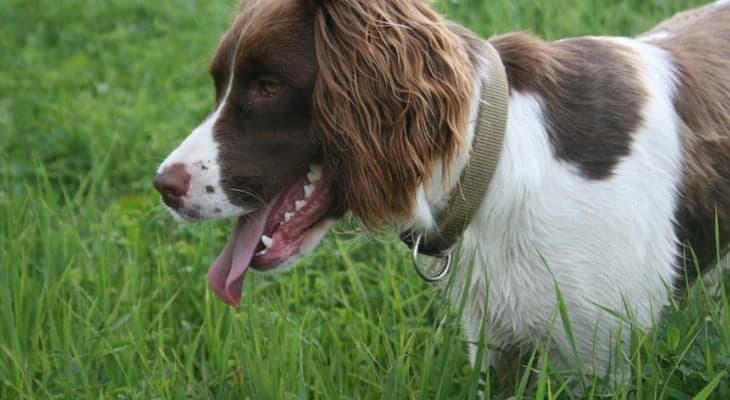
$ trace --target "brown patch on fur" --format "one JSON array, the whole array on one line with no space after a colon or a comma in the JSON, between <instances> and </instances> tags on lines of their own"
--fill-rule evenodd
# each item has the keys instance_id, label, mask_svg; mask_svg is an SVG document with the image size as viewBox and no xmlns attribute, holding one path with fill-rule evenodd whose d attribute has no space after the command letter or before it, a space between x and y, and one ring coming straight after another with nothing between
<instances>
[{"instance_id":1,"label":"brown patch on fur","mask_svg":"<svg viewBox=\"0 0 730 400\"><path fill-rule=\"evenodd\" d=\"M219 163L221 167L221 185L232 204L256 209L305 175L310 163L321 160L321 147L310 134L311 118L311 97L317 70L312 39L312 15L304 2L292 0L251 0L244 2L234 24L223 39L211 65L211 72L216 82L217 104L221 102L230 83L231 89L214 129L215 140L219 143Z\"/></svg>"},{"instance_id":2,"label":"brown patch on fur","mask_svg":"<svg viewBox=\"0 0 730 400\"><path fill-rule=\"evenodd\" d=\"M681 203L678 212L678 234L683 243L690 245L697 256L702 268L716 261L715 215L719 220L721 246L726 246L730 237L730 44L730 6L709 5L681 13L657 26L651 33L665 31L670 37L650 41L668 51L676 63L678 79L674 105L685 127L682 138L685 155L685 167ZM688 273L694 272L693 263L690 257Z\"/></svg>"},{"instance_id":3,"label":"brown patch on fur","mask_svg":"<svg viewBox=\"0 0 730 400\"><path fill-rule=\"evenodd\" d=\"M245 12L239 12L231 27L221 39L211 62L209 69L215 85L215 107L221 102L231 76L232 70L232 62L240 35L246 22L246 18L249 17Z\"/></svg>"},{"instance_id":4,"label":"brown patch on fur","mask_svg":"<svg viewBox=\"0 0 730 400\"><path fill-rule=\"evenodd\" d=\"M313 96L313 134L324 146L325 170L335 171L335 189L338 195L366 226L373 227L408 216L413 208L418 185L428 179L437 160L443 160L447 165L465 140L474 72L463 43L425 1L341 0L314 2L314 37L319 73Z\"/></svg>"},{"instance_id":5,"label":"brown patch on fur","mask_svg":"<svg viewBox=\"0 0 730 400\"><path fill-rule=\"evenodd\" d=\"M611 42L587 38L573 39L550 43L524 33L518 33L495 37L489 41L500 54L505 65L511 90L539 95L543 101L542 106L547 125L547 129L556 158L577 165L584 177L591 179L605 179L610 177L616 164L631 152L632 134L638 130L643 122L641 114L647 95L639 79L639 73L633 62L635 55L630 49Z\"/></svg>"}]
</instances>

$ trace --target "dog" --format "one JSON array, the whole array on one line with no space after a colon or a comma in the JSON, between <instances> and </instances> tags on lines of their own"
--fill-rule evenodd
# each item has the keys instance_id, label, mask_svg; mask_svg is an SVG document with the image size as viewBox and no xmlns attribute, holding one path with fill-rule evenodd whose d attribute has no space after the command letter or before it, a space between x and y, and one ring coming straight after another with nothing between
<instances>
[{"instance_id":1,"label":"dog","mask_svg":"<svg viewBox=\"0 0 730 400\"><path fill-rule=\"evenodd\" d=\"M451 287L446 294L455 305L466 296L463 312L464 331L472 363L482 368L499 367L536 344L549 340L550 362L596 374L608 374L617 345L628 346L626 323L648 330L696 268L717 261L716 230L724 249L730 236L730 44L730 2L723 0L679 14L639 37L584 37L548 42L526 33L511 33L482 40L466 29L439 16L425 0L245 0L230 29L221 40L210 67L216 90L214 111L160 165L154 183L172 214L189 221L236 217L240 219L208 275L213 290L226 303L238 307L246 270L277 271L288 269L313 250L337 219L350 212L368 229L388 228L437 238L442 213L447 213L450 199L460 196L461 177L470 164L481 109L491 107L481 96L491 87L490 74L505 75L505 110L492 112L505 121L492 148L499 155L487 177L473 180L483 193L458 236L457 250L463 255L448 272ZM559 304L567 310L573 337L560 327ZM478 360L477 344L485 336L489 350Z\"/></svg>"}]
</instances>

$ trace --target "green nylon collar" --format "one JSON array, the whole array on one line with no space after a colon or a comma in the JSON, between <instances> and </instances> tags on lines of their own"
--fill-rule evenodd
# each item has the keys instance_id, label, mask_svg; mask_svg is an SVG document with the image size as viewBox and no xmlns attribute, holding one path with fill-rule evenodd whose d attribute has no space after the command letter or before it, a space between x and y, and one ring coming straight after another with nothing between
<instances>
[{"instance_id":1,"label":"green nylon collar","mask_svg":"<svg viewBox=\"0 0 730 400\"><path fill-rule=\"evenodd\" d=\"M501 151L507 124L509 92L505 68L498 53L491 44L486 43L488 50L484 55L488 62L489 71L482 84L480 104L473 142L469 160L446 206L438 218L437 229L424 235L417 250L418 253L434 256L443 256L451 252L479 208L494 175ZM407 232L401 238L412 248L415 238L411 232Z\"/></svg>"}]
</instances>

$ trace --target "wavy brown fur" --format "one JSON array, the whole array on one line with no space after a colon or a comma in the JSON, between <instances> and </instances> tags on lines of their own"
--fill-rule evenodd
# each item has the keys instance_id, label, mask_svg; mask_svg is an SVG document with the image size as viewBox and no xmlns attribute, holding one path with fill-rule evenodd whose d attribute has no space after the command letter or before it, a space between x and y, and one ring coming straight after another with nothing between
<instances>
[{"instance_id":1,"label":"wavy brown fur","mask_svg":"<svg viewBox=\"0 0 730 400\"><path fill-rule=\"evenodd\" d=\"M417 186L429 178L436 162L442 160L446 166L465 141L474 72L463 43L431 8L428 2L417 0L335 0L318 2L313 6L315 44L319 73L313 95L313 134L324 145L325 169L335 172L335 184L340 198L368 228L407 217L414 208Z\"/></svg>"}]
</instances>

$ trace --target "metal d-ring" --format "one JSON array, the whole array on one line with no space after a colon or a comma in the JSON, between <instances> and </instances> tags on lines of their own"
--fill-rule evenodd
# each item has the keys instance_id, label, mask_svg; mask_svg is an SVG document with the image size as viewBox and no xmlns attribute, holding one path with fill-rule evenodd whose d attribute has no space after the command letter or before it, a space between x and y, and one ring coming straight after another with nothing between
<instances>
[{"instance_id":1,"label":"metal d-ring","mask_svg":"<svg viewBox=\"0 0 730 400\"><path fill-rule=\"evenodd\" d=\"M434 275L427 274L420 268L418 263L419 255L419 250L423 234L419 234L416 239L413 245L412 258L414 268L420 277L427 282L432 283L440 282L442 280L447 276L450 271L452 263L452 252L448 251L443 255L435 257L442 260L442 267L438 273Z\"/></svg>"}]
</instances>

